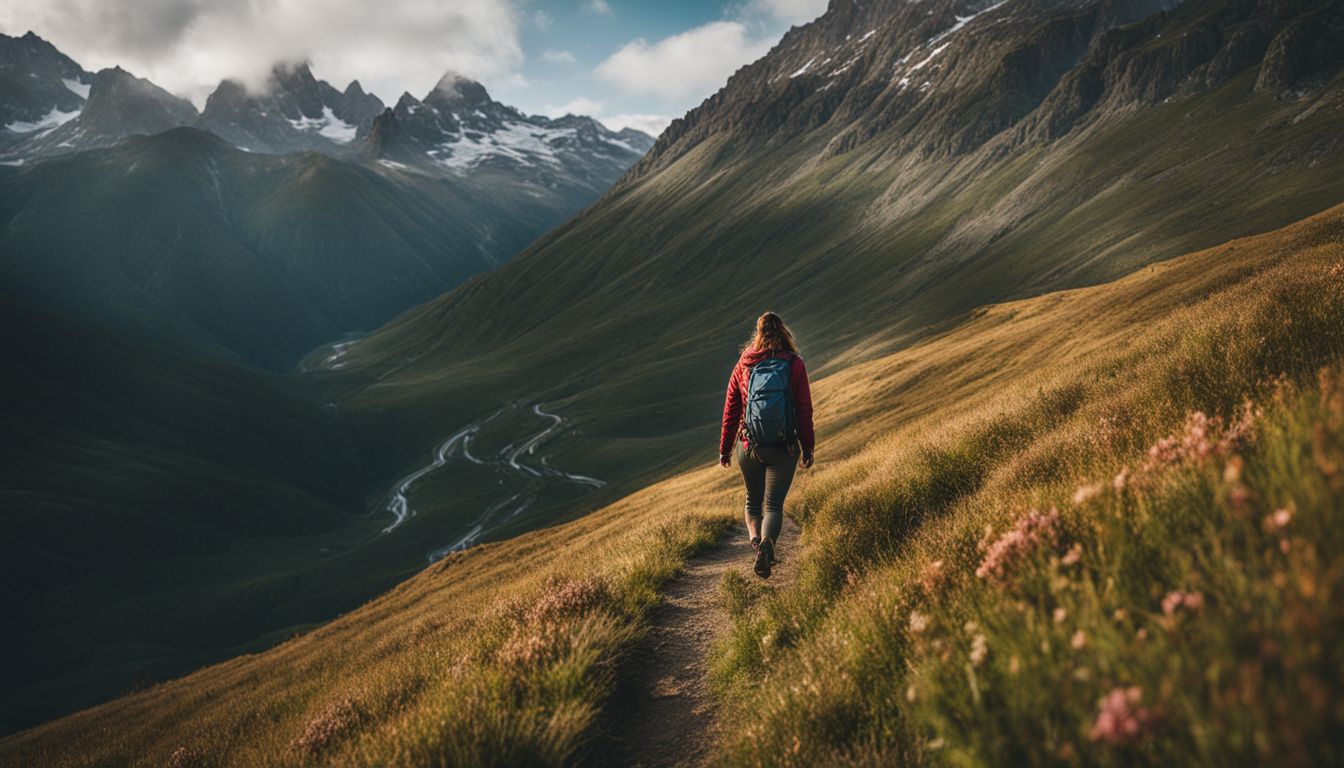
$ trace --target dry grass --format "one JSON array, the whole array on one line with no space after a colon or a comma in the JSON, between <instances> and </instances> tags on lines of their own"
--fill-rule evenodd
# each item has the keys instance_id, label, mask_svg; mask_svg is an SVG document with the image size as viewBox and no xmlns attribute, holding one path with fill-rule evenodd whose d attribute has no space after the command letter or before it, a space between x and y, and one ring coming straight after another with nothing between
<instances>
[{"instance_id":1,"label":"dry grass","mask_svg":"<svg viewBox=\"0 0 1344 768\"><path fill-rule=\"evenodd\" d=\"M793 510L805 523L805 549L788 566L802 568L796 588L764 597L744 584L724 583L738 623L715 657L718 679L727 684L734 711L756 713L730 725L722 759L734 763L1041 762L1104 762L1336 757L1339 628L1340 542L1327 523L1340 504L1339 372L1313 378L1344 352L1344 208L1293 227L1152 267L1116 283L987 308L950 333L901 352L839 371L815 383L822 444L818 469L800 477ZM579 520L451 557L356 611L260 655L236 659L9 738L0 747L6 765L550 765L580 762L615 676L662 584L737 517L735 476L710 468L661 482Z\"/></svg>"},{"instance_id":2,"label":"dry grass","mask_svg":"<svg viewBox=\"0 0 1344 768\"><path fill-rule=\"evenodd\" d=\"M939 341L871 364L873 371L896 371L895 381L871 383L909 401L930 377L954 394L892 432L808 481L797 509L807 532L800 589L764 600L743 615L717 651L716 675L735 712L721 762L752 765L887 764L1334 764L1341 758L1344 684L1344 539L1336 532L1344 485L1344 217L1337 208L1292 228L1193 255L1109 285L995 308ZM829 396L865 400L857 382L851 391L827 390Z\"/></svg>"}]
</instances>

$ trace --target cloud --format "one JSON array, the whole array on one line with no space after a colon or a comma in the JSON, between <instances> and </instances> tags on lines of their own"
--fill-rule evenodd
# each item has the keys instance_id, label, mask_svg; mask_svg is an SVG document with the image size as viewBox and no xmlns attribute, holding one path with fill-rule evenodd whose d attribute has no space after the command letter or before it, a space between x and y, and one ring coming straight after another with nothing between
<instances>
[{"instance_id":1,"label":"cloud","mask_svg":"<svg viewBox=\"0 0 1344 768\"><path fill-rule=\"evenodd\" d=\"M547 116L554 118L563 116L567 114L584 115L595 117L600 115L605 106L603 102L579 96L560 106L548 106L545 111Z\"/></svg>"},{"instance_id":2,"label":"cloud","mask_svg":"<svg viewBox=\"0 0 1344 768\"><path fill-rule=\"evenodd\" d=\"M633 128L655 137L661 134L672 121L672 116L657 114L619 114L615 115L603 116L598 119L608 128L618 131L627 128Z\"/></svg>"},{"instance_id":3,"label":"cloud","mask_svg":"<svg viewBox=\"0 0 1344 768\"><path fill-rule=\"evenodd\" d=\"M662 114L638 114L632 113L606 114L606 103L581 96L559 106L548 106L544 113L553 119L568 114L592 116L610 129L619 131L627 127L642 131L656 137L670 124L672 117Z\"/></svg>"},{"instance_id":4,"label":"cloud","mask_svg":"<svg viewBox=\"0 0 1344 768\"><path fill-rule=\"evenodd\" d=\"M746 14L759 14L789 24L797 24L811 21L825 12L828 4L827 0L750 0L744 8Z\"/></svg>"},{"instance_id":5,"label":"cloud","mask_svg":"<svg viewBox=\"0 0 1344 768\"><path fill-rule=\"evenodd\" d=\"M573 63L577 60L571 52L564 50L547 49L542 54L542 59L551 63Z\"/></svg>"},{"instance_id":6,"label":"cloud","mask_svg":"<svg viewBox=\"0 0 1344 768\"><path fill-rule=\"evenodd\" d=\"M456 0L451 3L399 0L364 3L311 0L46 0L0 4L0 28L19 33L31 28L91 70L118 64L200 104L221 79L233 77L258 88L274 62L310 60L316 75L340 87L358 77L366 88L393 102L403 89L418 93L428 90L449 68L485 82L503 82L515 77L525 58L519 41L519 14L511 4L497 0Z\"/></svg>"},{"instance_id":7,"label":"cloud","mask_svg":"<svg viewBox=\"0 0 1344 768\"><path fill-rule=\"evenodd\" d=\"M679 102L691 97L706 97L722 86L736 69L763 56L774 42L770 39L755 39L744 24L737 21L715 21L653 43L641 38L628 43L598 65L595 72L598 77L629 93L658 96L667 102Z\"/></svg>"},{"instance_id":8,"label":"cloud","mask_svg":"<svg viewBox=\"0 0 1344 768\"><path fill-rule=\"evenodd\" d=\"M606 0L586 0L582 6L583 10L600 15L612 15L613 11Z\"/></svg>"}]
</instances>

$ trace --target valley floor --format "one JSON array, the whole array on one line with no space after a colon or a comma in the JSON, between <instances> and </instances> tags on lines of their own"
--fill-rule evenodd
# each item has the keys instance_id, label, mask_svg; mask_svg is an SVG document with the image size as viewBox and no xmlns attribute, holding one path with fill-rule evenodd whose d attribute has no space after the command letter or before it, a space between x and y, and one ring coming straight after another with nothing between
<instances>
[{"instance_id":1,"label":"valley floor","mask_svg":"<svg viewBox=\"0 0 1344 768\"><path fill-rule=\"evenodd\" d=\"M1343 753L1344 544L1337 524L1344 486L1344 206L1290 227L1158 264L1113 283L985 308L952 332L814 382L821 446L817 470L799 475L789 510L802 527L801 546L784 553L793 585L772 591L716 570L731 550L711 549L739 524L736 475L708 466L647 487L576 521L452 554L357 611L262 654L241 657L3 740L0 761L26 765L559 765L602 759L622 728L623 686L687 685L691 697L652 702L698 733L628 731L651 764L695 756L707 743L712 762L743 765L1060 763L1067 764L1334 764ZM684 597L702 617L713 580L729 622L725 628L668 626ZM641 656L708 669L715 723L706 728L698 683L668 667L638 673Z\"/></svg>"}]
</instances>

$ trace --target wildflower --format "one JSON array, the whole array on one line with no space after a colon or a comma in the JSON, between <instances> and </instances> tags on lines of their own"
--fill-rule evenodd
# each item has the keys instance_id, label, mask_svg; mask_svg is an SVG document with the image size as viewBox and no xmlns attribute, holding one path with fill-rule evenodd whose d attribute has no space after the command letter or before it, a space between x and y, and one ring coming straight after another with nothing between
<instances>
[{"instance_id":1,"label":"wildflower","mask_svg":"<svg viewBox=\"0 0 1344 768\"><path fill-rule=\"evenodd\" d=\"M1001 583L1006 581L1020 561L1029 557L1042 547L1057 547L1060 534L1059 512L1053 509L1047 513L1032 511L1017 520L1012 528L987 547L984 559L975 574L980 578Z\"/></svg>"},{"instance_id":2,"label":"wildflower","mask_svg":"<svg viewBox=\"0 0 1344 768\"><path fill-rule=\"evenodd\" d=\"M917 697L917 691L915 686L911 685L907 687L905 694L907 702L912 702L916 701Z\"/></svg>"},{"instance_id":3,"label":"wildflower","mask_svg":"<svg viewBox=\"0 0 1344 768\"><path fill-rule=\"evenodd\" d=\"M1117 608L1113 613L1113 619L1118 622L1126 621L1129 615L1127 610L1123 608Z\"/></svg>"},{"instance_id":4,"label":"wildflower","mask_svg":"<svg viewBox=\"0 0 1344 768\"><path fill-rule=\"evenodd\" d=\"M1086 646L1087 642L1086 634L1082 629L1078 629L1072 636L1071 641L1071 647L1075 650L1081 650Z\"/></svg>"},{"instance_id":5,"label":"wildflower","mask_svg":"<svg viewBox=\"0 0 1344 768\"><path fill-rule=\"evenodd\" d=\"M1291 511L1286 508L1279 508L1264 519L1263 526L1266 531L1272 533L1282 532L1291 522L1293 516Z\"/></svg>"},{"instance_id":6,"label":"wildflower","mask_svg":"<svg viewBox=\"0 0 1344 768\"><path fill-rule=\"evenodd\" d=\"M1020 673L1021 663L1019 658L1016 654L1010 657L1008 668L1009 674L1015 676Z\"/></svg>"},{"instance_id":7,"label":"wildflower","mask_svg":"<svg viewBox=\"0 0 1344 768\"><path fill-rule=\"evenodd\" d=\"M1198 592L1186 592L1179 590L1175 590L1168 593L1163 599L1161 605L1164 614L1169 617L1173 616L1179 611L1183 609L1190 612L1198 612L1203 606L1203 595Z\"/></svg>"},{"instance_id":8,"label":"wildflower","mask_svg":"<svg viewBox=\"0 0 1344 768\"><path fill-rule=\"evenodd\" d=\"M976 634L972 641L972 647L969 658L973 666L979 666L987 656L988 650L986 637L982 634Z\"/></svg>"},{"instance_id":9,"label":"wildflower","mask_svg":"<svg viewBox=\"0 0 1344 768\"><path fill-rule=\"evenodd\" d=\"M1076 542L1067 552L1061 560L1062 564L1066 566L1070 566L1080 562L1082 554L1082 545Z\"/></svg>"},{"instance_id":10,"label":"wildflower","mask_svg":"<svg viewBox=\"0 0 1344 768\"><path fill-rule=\"evenodd\" d=\"M921 571L919 582L926 595L933 596L946 579L943 561L940 559L929 562Z\"/></svg>"},{"instance_id":11,"label":"wildflower","mask_svg":"<svg viewBox=\"0 0 1344 768\"><path fill-rule=\"evenodd\" d=\"M974 621L967 621L963 627L964 631L969 634L978 631L978 623Z\"/></svg>"},{"instance_id":12,"label":"wildflower","mask_svg":"<svg viewBox=\"0 0 1344 768\"><path fill-rule=\"evenodd\" d=\"M912 611L909 618L909 626L910 632L917 634L921 633L927 629L929 624L929 619L926 615L916 611Z\"/></svg>"},{"instance_id":13,"label":"wildflower","mask_svg":"<svg viewBox=\"0 0 1344 768\"><path fill-rule=\"evenodd\" d=\"M1061 607L1058 607L1054 609L1052 616L1054 623L1059 624L1066 620L1067 616L1067 612L1065 608Z\"/></svg>"},{"instance_id":14,"label":"wildflower","mask_svg":"<svg viewBox=\"0 0 1344 768\"><path fill-rule=\"evenodd\" d=\"M1073 498L1074 504L1080 506L1096 496L1101 492L1102 488L1100 483L1081 485L1076 491Z\"/></svg>"},{"instance_id":15,"label":"wildflower","mask_svg":"<svg viewBox=\"0 0 1344 768\"><path fill-rule=\"evenodd\" d=\"M1244 463L1240 456L1232 456L1224 467L1223 479L1225 483L1234 484L1239 482L1242 475Z\"/></svg>"},{"instance_id":16,"label":"wildflower","mask_svg":"<svg viewBox=\"0 0 1344 768\"><path fill-rule=\"evenodd\" d=\"M1146 628L1139 628L1136 633L1136 640L1141 643L1146 641L1148 636L1148 632Z\"/></svg>"},{"instance_id":17,"label":"wildflower","mask_svg":"<svg viewBox=\"0 0 1344 768\"><path fill-rule=\"evenodd\" d=\"M1130 470L1125 466L1115 477L1113 481L1113 488L1118 495L1123 492L1127 486L1130 475Z\"/></svg>"},{"instance_id":18,"label":"wildflower","mask_svg":"<svg viewBox=\"0 0 1344 768\"><path fill-rule=\"evenodd\" d=\"M1140 706L1143 698L1142 689L1136 686L1126 687L1116 687L1099 700L1097 716L1090 733L1090 739L1114 746L1131 744L1143 738L1156 721L1150 709Z\"/></svg>"}]
</instances>

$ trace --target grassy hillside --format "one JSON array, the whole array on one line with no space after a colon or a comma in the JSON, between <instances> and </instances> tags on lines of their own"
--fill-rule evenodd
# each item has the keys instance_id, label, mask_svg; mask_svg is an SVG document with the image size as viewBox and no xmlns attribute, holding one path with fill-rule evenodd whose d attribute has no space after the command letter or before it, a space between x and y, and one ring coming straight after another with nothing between
<instances>
[{"instance_id":1,"label":"grassy hillside","mask_svg":"<svg viewBox=\"0 0 1344 768\"><path fill-rule=\"evenodd\" d=\"M1114 283L986 308L944 335L816 380L823 462L801 480L792 511L804 524L803 548L785 565L802 569L795 588L780 594L729 579L723 589L743 613L715 658L729 713L722 759L731 763L997 762L1005 754L1033 761L1247 762L1269 755L1297 762L1338 760L1338 642L1341 547L1329 524L1340 503L1344 337L1344 206L1290 227L1155 265ZM263 654L243 657L0 741L4 761L31 765L558 764L579 760L601 737L592 729L659 584L738 514L736 481L709 467L660 482L579 520L452 556L365 607Z\"/></svg>"},{"instance_id":2,"label":"grassy hillside","mask_svg":"<svg viewBox=\"0 0 1344 768\"><path fill-rule=\"evenodd\" d=\"M613 492L632 490L711 456L713 409L746 323L764 308L778 309L808 342L808 366L826 374L943 332L982 305L1115 279L1145 264L1299 220L1344 200L1338 128L1344 82L1334 72L1289 99L1259 87L1268 59L1237 47L1238 35L1293 28L1316 7L1195 2L1108 34L1101 6L1026 2L989 13L950 36L927 94L874 95L892 85L890 66L938 30L903 3L878 3L850 21L843 2L735 76L724 90L675 125L646 160L606 197L501 268L407 314L349 350L329 386L362 436L383 449L376 471L392 478L446 435L508 403L545 403L573 429L548 454L557 465L608 481ZM943 129L1002 81L1018 104L974 144L942 148ZM852 72L835 81L788 78L816 50L843 45L857 57ZM1039 132L1078 88L1092 99L1064 128ZM565 518L580 509L572 504L530 510L530 526ZM939 3L928 10L938 19L972 13L980 4ZM1165 84L1153 96L1133 91L1149 65ZM1215 39L1189 60L1192 30L1208 28ZM876 25L868 49L854 46L865 25ZM427 485L418 500L431 505L445 501ZM1219 61L1219 77L1200 74Z\"/></svg>"}]
</instances>

